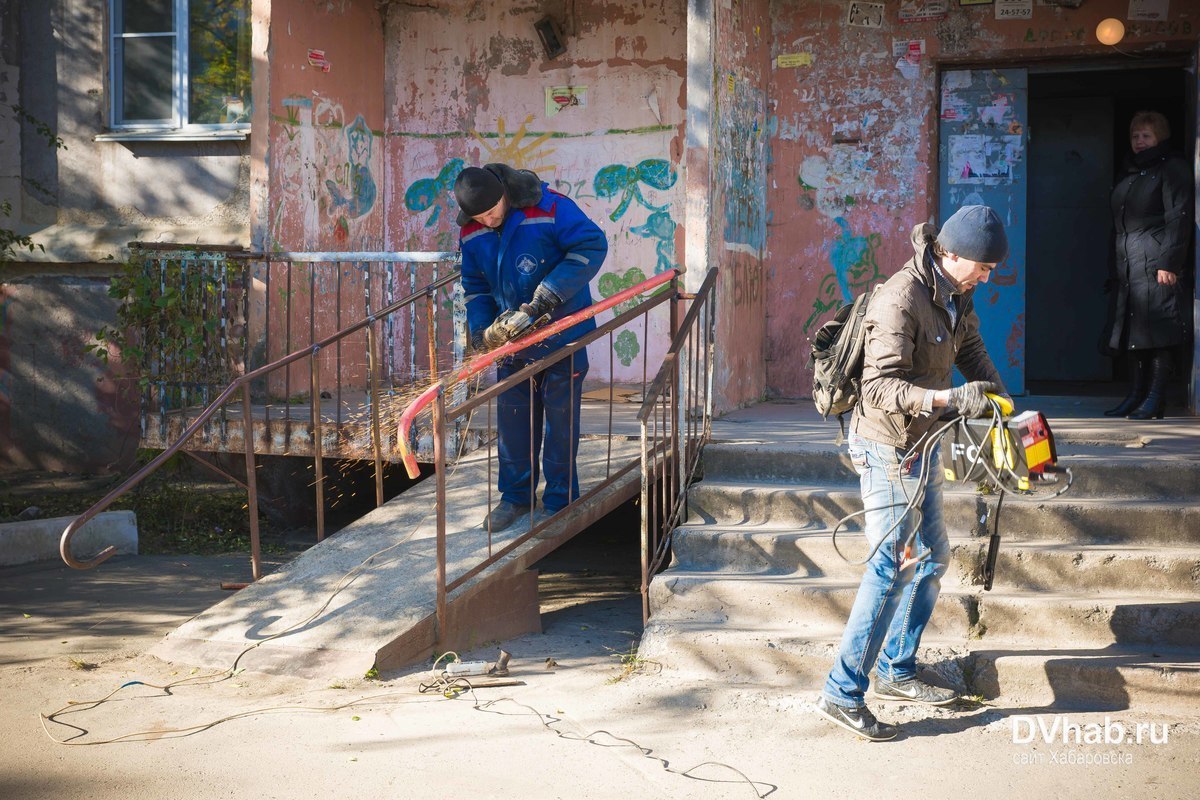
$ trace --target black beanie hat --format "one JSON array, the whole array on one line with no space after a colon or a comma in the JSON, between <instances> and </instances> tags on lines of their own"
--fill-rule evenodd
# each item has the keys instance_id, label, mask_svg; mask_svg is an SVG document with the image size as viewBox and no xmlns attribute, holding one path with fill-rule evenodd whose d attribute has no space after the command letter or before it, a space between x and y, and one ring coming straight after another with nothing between
<instances>
[{"instance_id":1,"label":"black beanie hat","mask_svg":"<svg viewBox=\"0 0 1200 800\"><path fill-rule=\"evenodd\" d=\"M496 205L504 195L504 187L497 175L487 169L476 167L467 167L461 171L455 182L454 190L457 201L462 211L470 217L485 213Z\"/></svg>"},{"instance_id":2,"label":"black beanie hat","mask_svg":"<svg viewBox=\"0 0 1200 800\"><path fill-rule=\"evenodd\" d=\"M945 222L937 236L938 243L948 252L973 261L987 263L998 263L1008 256L1009 248L1003 223L993 209L984 205L971 205L960 208Z\"/></svg>"}]
</instances>

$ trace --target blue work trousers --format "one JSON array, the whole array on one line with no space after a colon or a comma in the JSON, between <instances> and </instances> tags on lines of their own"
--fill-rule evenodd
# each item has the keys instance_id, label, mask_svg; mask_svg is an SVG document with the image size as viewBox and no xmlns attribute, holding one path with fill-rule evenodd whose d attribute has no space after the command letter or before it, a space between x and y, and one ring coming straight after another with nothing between
<instances>
[{"instance_id":1,"label":"blue work trousers","mask_svg":"<svg viewBox=\"0 0 1200 800\"><path fill-rule=\"evenodd\" d=\"M519 506L533 505L538 478L539 452L546 485L541 499L547 513L557 512L579 496L579 485L576 467L582 387L588 368L586 350L581 350L503 392L498 399L499 474L498 485L502 499ZM497 366L497 380L503 380L532 363L531 359L511 357Z\"/></svg>"},{"instance_id":2,"label":"blue work trousers","mask_svg":"<svg viewBox=\"0 0 1200 800\"><path fill-rule=\"evenodd\" d=\"M861 494L866 512L864 529L869 546L882 542L868 562L842 638L839 655L824 685L824 696L837 706L861 708L873 665L878 675L891 683L916 677L916 651L939 594L941 579L948 566L950 552L943 515L944 474L940 462L940 443L931 449L923 500L898 525L892 526L905 512L905 504L919 492L923 455L904 461L905 451L853 435L849 439L849 457L860 476ZM916 535L912 547L913 556L927 555L917 564L900 570L905 542L915 525Z\"/></svg>"}]
</instances>

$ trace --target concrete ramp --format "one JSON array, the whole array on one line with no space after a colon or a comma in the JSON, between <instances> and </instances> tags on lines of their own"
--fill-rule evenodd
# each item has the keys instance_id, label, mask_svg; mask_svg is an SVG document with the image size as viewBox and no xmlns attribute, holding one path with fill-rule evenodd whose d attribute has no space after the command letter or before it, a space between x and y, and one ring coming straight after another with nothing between
<instances>
[{"instance_id":1,"label":"concrete ramp","mask_svg":"<svg viewBox=\"0 0 1200 800\"><path fill-rule=\"evenodd\" d=\"M634 467L616 479L591 501L557 518L551 525L450 594L445 631L436 630L436 483L431 477L310 549L290 563L192 619L168 635L151 653L164 660L208 667L228 667L241 655L239 668L312 677L360 676L372 667L389 669L415 662L438 650L467 649L487 641L540 631L535 562L640 491L640 468ZM489 477L486 451L465 458L447 475L447 583L467 573L489 555L488 533L479 526L487 510ZM639 454L639 441L613 439L611 445L604 439L583 439L578 458L581 492L586 492L631 462ZM490 552L497 552L530 530L526 520L491 536Z\"/></svg>"}]
</instances>

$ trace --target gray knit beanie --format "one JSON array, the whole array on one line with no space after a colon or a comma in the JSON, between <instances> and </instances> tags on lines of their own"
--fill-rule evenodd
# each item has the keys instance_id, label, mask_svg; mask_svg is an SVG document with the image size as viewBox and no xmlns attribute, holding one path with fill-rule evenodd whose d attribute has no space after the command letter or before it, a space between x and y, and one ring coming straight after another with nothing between
<instances>
[{"instance_id":1,"label":"gray knit beanie","mask_svg":"<svg viewBox=\"0 0 1200 800\"><path fill-rule=\"evenodd\" d=\"M984 205L971 205L960 208L945 222L937 236L938 243L948 252L973 261L987 263L998 263L1008 256L1009 248L1003 223L993 209Z\"/></svg>"}]
</instances>

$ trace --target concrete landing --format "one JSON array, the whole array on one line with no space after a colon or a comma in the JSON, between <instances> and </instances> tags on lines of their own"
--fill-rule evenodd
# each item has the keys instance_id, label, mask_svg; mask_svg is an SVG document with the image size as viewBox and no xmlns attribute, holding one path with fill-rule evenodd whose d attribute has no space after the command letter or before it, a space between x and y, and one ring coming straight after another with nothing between
<instances>
[{"instance_id":1,"label":"concrete landing","mask_svg":"<svg viewBox=\"0 0 1200 800\"><path fill-rule=\"evenodd\" d=\"M636 467L618 478L585 508L558 515L547 528L450 594L446 631L436 632L436 483L431 477L317 545L287 565L180 626L151 651L156 657L195 665L227 667L243 652L238 667L305 676L364 674L369 668L390 669L420 660L434 650L461 649L539 629L535 574L530 565L640 491L640 471ZM489 474L486 451L461 460L447 475L447 583L456 579L530 530L526 521L490 535L478 525L487 511ZM607 440L582 440L578 460L581 491L586 492L636 458L641 450L638 441L613 440L610 460Z\"/></svg>"}]
</instances>

